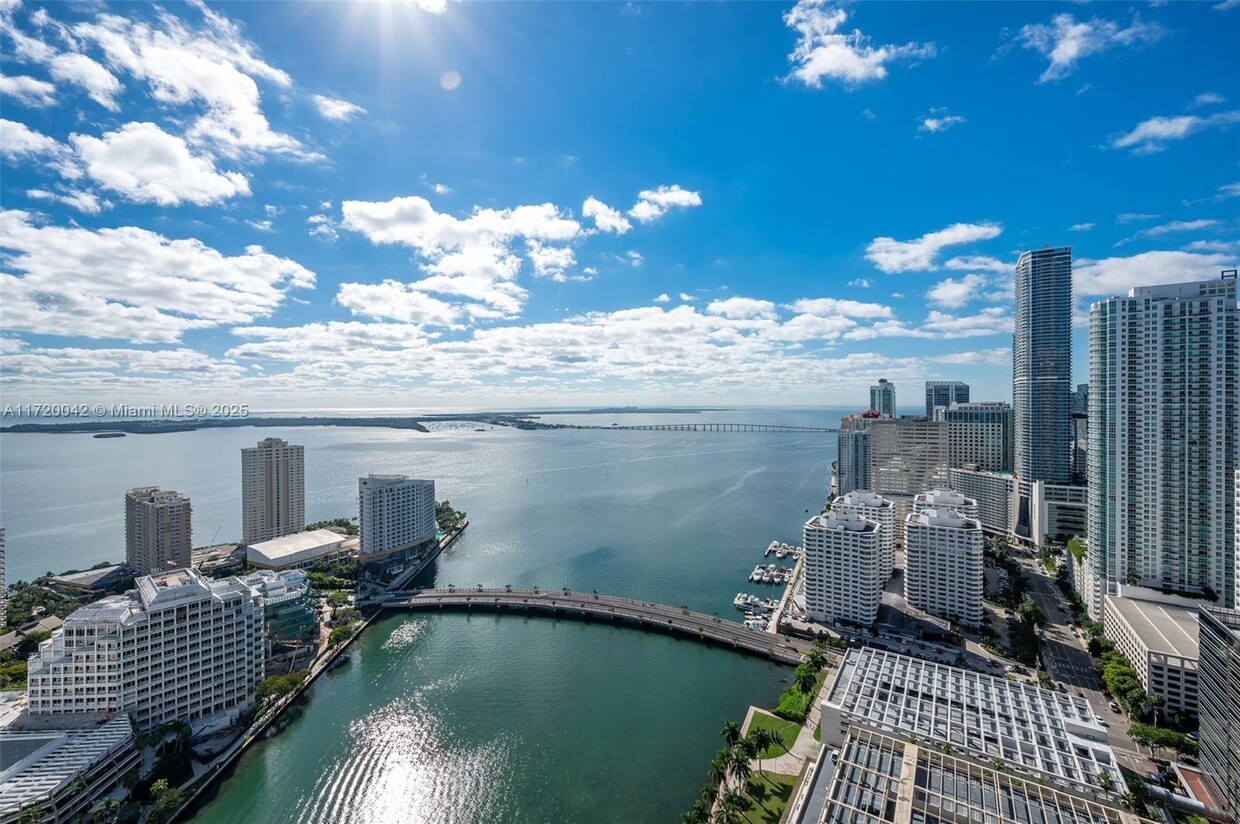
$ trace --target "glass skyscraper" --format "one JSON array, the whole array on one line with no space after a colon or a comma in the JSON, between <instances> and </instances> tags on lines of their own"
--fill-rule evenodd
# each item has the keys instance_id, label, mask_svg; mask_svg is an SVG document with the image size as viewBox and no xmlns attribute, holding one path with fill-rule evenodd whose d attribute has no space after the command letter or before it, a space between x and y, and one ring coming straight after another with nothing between
<instances>
[{"instance_id":1,"label":"glass skyscraper","mask_svg":"<svg viewBox=\"0 0 1240 824\"><path fill-rule=\"evenodd\" d=\"M1206 607L1200 612L1200 653L1199 682L1200 760L1202 768L1218 785L1233 817L1240 816L1240 612Z\"/></svg>"},{"instance_id":2,"label":"glass skyscraper","mask_svg":"<svg viewBox=\"0 0 1240 824\"><path fill-rule=\"evenodd\" d=\"M970 399L970 388L968 384L960 381L925 381L926 416L933 418L935 414L935 407L949 407L954 403L968 403Z\"/></svg>"},{"instance_id":3,"label":"glass skyscraper","mask_svg":"<svg viewBox=\"0 0 1240 824\"><path fill-rule=\"evenodd\" d=\"M1071 359L1072 272L1070 247L1047 248L1023 253L1018 260L1015 275L1016 308L1013 347L1014 470L1023 480L1066 484L1071 482L1071 406L1072 402Z\"/></svg>"}]
</instances>

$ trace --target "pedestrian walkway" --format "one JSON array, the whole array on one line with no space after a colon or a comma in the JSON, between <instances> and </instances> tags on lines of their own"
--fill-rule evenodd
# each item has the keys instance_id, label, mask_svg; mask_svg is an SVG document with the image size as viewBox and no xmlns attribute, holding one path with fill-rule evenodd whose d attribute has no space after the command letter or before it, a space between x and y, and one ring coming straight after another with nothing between
<instances>
[{"instance_id":1,"label":"pedestrian walkway","mask_svg":"<svg viewBox=\"0 0 1240 824\"><path fill-rule=\"evenodd\" d=\"M811 705L796 740L787 752L774 758L761 759L761 770L789 775L799 775L806 760L817 755L822 743L814 738L814 733L820 720L821 704L831 685L834 676L828 664L828 673L820 690ZM742 729L743 734L747 733L754 715L758 713L773 714L759 708L751 706L748 710ZM755 771L759 768L759 762L756 758L750 763Z\"/></svg>"}]
</instances>

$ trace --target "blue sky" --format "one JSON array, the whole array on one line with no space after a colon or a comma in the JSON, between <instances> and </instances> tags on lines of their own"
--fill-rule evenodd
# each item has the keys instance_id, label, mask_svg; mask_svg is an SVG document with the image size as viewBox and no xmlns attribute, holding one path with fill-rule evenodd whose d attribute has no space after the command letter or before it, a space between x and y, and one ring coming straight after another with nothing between
<instances>
[{"instance_id":1,"label":"blue sky","mask_svg":"<svg viewBox=\"0 0 1240 824\"><path fill-rule=\"evenodd\" d=\"M1082 319L1089 302L1142 284L1217 277L1240 253L1240 66L1235 51L1240 3L580 3L52 4L0 0L1 363L5 403L235 401L263 408L587 405L601 403L865 404L868 384L887 376L913 404L928 377L969 380L976 398L1010 398L1011 266L1023 248L1074 246L1078 380L1086 380Z\"/></svg>"}]
</instances>

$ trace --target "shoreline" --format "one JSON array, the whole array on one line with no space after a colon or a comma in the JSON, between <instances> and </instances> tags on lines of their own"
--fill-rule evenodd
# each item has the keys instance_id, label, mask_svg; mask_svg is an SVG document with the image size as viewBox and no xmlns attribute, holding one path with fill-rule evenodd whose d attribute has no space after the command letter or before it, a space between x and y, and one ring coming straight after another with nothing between
<instances>
[{"instance_id":1,"label":"shoreline","mask_svg":"<svg viewBox=\"0 0 1240 824\"><path fill-rule=\"evenodd\" d=\"M167 820L169 824L181 820L186 813L194 811L202 796L225 778L225 774L253 744L264 739L271 726L325 673L330 672L334 663L364 632L372 623L384 615L385 609L379 606L370 608L361 623L349 637L311 664L308 675L293 691L277 700L262 716L258 718L215 758L202 774L192 779L182 790L188 793L182 806ZM425 570L430 563L455 542L469 525L468 517L457 529L437 542L437 548L414 570L397 580L412 579ZM194 787L191 793L187 787Z\"/></svg>"},{"instance_id":2,"label":"shoreline","mask_svg":"<svg viewBox=\"0 0 1240 824\"><path fill-rule=\"evenodd\" d=\"M404 416L393 415L371 416L272 416L169 418L94 418L65 421L16 423L0 427L0 433L69 434L98 433L157 434L193 431L212 428L336 426L343 427L373 427L412 430L427 433L431 431L425 424L454 422L484 424L522 429L606 429L601 426L541 423L538 419L543 415L664 414L695 414L735 411L727 408L689 408L681 409L659 407L655 408L631 408L502 412L444 413Z\"/></svg>"}]
</instances>

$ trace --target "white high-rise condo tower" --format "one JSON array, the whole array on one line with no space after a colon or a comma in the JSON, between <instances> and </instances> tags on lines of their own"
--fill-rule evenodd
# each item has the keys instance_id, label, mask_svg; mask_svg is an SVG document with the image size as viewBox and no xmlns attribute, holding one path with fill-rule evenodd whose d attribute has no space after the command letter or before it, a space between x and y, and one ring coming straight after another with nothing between
<instances>
[{"instance_id":1,"label":"white high-rise condo tower","mask_svg":"<svg viewBox=\"0 0 1240 824\"><path fill-rule=\"evenodd\" d=\"M869 628L876 618L883 585L881 574L882 561L881 528L878 523L855 513L832 512L809 519L804 526L803 535L806 580L805 585L806 610L813 620L830 623L843 621Z\"/></svg>"},{"instance_id":2,"label":"white high-rise condo tower","mask_svg":"<svg viewBox=\"0 0 1240 824\"><path fill-rule=\"evenodd\" d=\"M242 449L242 542L248 545L271 540L305 530L305 516L304 447L278 438L265 438L255 446Z\"/></svg>"},{"instance_id":3,"label":"white high-rise condo tower","mask_svg":"<svg viewBox=\"0 0 1240 824\"><path fill-rule=\"evenodd\" d=\"M162 490L157 487L144 487L129 490L126 495L126 563L140 575L164 571L171 568L191 566L192 532L192 508L190 499L173 490Z\"/></svg>"},{"instance_id":4,"label":"white high-rise condo tower","mask_svg":"<svg viewBox=\"0 0 1240 824\"><path fill-rule=\"evenodd\" d=\"M1072 267L1070 247L1048 248L1022 253L1015 270L1015 316L1013 346L1013 384L1015 473L1025 480L1066 484L1071 482L1071 407L1072 397L1071 368Z\"/></svg>"},{"instance_id":5,"label":"white high-rise condo tower","mask_svg":"<svg viewBox=\"0 0 1240 824\"><path fill-rule=\"evenodd\" d=\"M871 487L870 466L870 436L869 427L879 416L877 412L871 410L861 414L853 414L841 420L837 437L837 460L835 470L836 485L834 490L837 495L841 496L858 489L867 489Z\"/></svg>"},{"instance_id":6,"label":"white high-rise condo tower","mask_svg":"<svg viewBox=\"0 0 1240 824\"><path fill-rule=\"evenodd\" d=\"M963 517L975 520L979 518L979 502L956 491L949 489L936 489L919 494L914 498L913 507L914 512L918 512L928 509L943 511L951 510Z\"/></svg>"},{"instance_id":7,"label":"white high-rise condo tower","mask_svg":"<svg viewBox=\"0 0 1240 824\"><path fill-rule=\"evenodd\" d=\"M1126 585L1198 595L1216 595L1221 605L1236 604L1235 480L1240 446L1240 319L1234 273L1218 280L1134 288L1127 295L1093 303L1090 313L1090 356L1088 478L1088 561L1093 576L1113 595Z\"/></svg>"},{"instance_id":8,"label":"white high-rise condo tower","mask_svg":"<svg viewBox=\"0 0 1240 824\"><path fill-rule=\"evenodd\" d=\"M880 546L882 550L882 564L879 577L884 584L891 577L894 565L896 538L896 507L894 503L873 492L864 490L855 490L836 499L831 506L832 512L846 515L855 514L880 524Z\"/></svg>"},{"instance_id":9,"label":"white high-rise condo tower","mask_svg":"<svg viewBox=\"0 0 1240 824\"><path fill-rule=\"evenodd\" d=\"M896 413L896 392L894 384L884 378L880 378L877 384L870 387L870 404L872 409L883 415L895 417Z\"/></svg>"},{"instance_id":10,"label":"white high-rise condo tower","mask_svg":"<svg viewBox=\"0 0 1240 824\"><path fill-rule=\"evenodd\" d=\"M905 595L910 605L929 613L972 627L980 626L983 616L983 537L979 521L961 515L954 510L926 508L907 516L905 521L906 547Z\"/></svg>"},{"instance_id":11,"label":"white high-rise condo tower","mask_svg":"<svg viewBox=\"0 0 1240 824\"><path fill-rule=\"evenodd\" d=\"M371 475L359 479L359 506L360 552L364 559L393 554L414 548L435 538L437 530L435 515L435 485L433 480L411 479L403 475Z\"/></svg>"}]
</instances>

